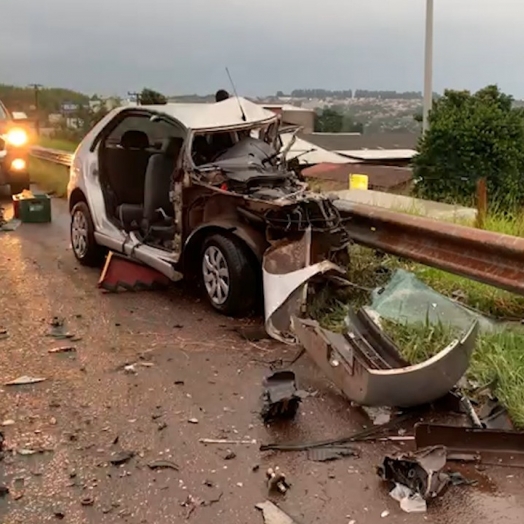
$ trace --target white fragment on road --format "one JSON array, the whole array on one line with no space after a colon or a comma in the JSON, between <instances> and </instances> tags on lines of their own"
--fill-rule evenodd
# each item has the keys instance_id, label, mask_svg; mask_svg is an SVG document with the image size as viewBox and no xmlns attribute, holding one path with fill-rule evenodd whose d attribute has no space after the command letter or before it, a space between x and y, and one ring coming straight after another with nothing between
<instances>
[{"instance_id":1,"label":"white fragment on road","mask_svg":"<svg viewBox=\"0 0 524 524\"><path fill-rule=\"evenodd\" d=\"M11 426L15 424L15 421L11 419L7 419L2 422L2 426L6 427L7 426Z\"/></svg>"},{"instance_id":2,"label":"white fragment on road","mask_svg":"<svg viewBox=\"0 0 524 524\"><path fill-rule=\"evenodd\" d=\"M76 352L76 348L73 346L58 346L60 347L55 347L48 350L48 353L52 354L61 353Z\"/></svg>"},{"instance_id":3,"label":"white fragment on road","mask_svg":"<svg viewBox=\"0 0 524 524\"><path fill-rule=\"evenodd\" d=\"M25 385L34 384L42 382L46 380L45 378L26 376L25 375L17 378L12 381L6 383L3 385L8 386Z\"/></svg>"},{"instance_id":4,"label":"white fragment on road","mask_svg":"<svg viewBox=\"0 0 524 524\"><path fill-rule=\"evenodd\" d=\"M395 500L399 502L402 510L407 513L425 513L427 510L427 506L426 502L419 493L415 493L407 486L397 483L389 495Z\"/></svg>"},{"instance_id":5,"label":"white fragment on road","mask_svg":"<svg viewBox=\"0 0 524 524\"><path fill-rule=\"evenodd\" d=\"M256 439L248 440L237 440L219 439L215 439L201 438L198 442L205 444L220 444L243 445L256 445L257 443Z\"/></svg>"},{"instance_id":6,"label":"white fragment on road","mask_svg":"<svg viewBox=\"0 0 524 524\"><path fill-rule=\"evenodd\" d=\"M243 483L241 482L239 482L235 485L237 485L237 487L241 488L243 487Z\"/></svg>"},{"instance_id":7,"label":"white fragment on road","mask_svg":"<svg viewBox=\"0 0 524 524\"><path fill-rule=\"evenodd\" d=\"M381 518L385 518L389 516L390 512L387 510L386 510L381 513Z\"/></svg>"},{"instance_id":8,"label":"white fragment on road","mask_svg":"<svg viewBox=\"0 0 524 524\"><path fill-rule=\"evenodd\" d=\"M192 424L197 424L199 423L198 419L194 418L190 418L189 420L188 418L188 422Z\"/></svg>"},{"instance_id":9,"label":"white fragment on road","mask_svg":"<svg viewBox=\"0 0 524 524\"><path fill-rule=\"evenodd\" d=\"M132 365L126 365L124 368L125 373L130 374L136 374L137 372L137 371L134 364L130 364Z\"/></svg>"},{"instance_id":10,"label":"white fragment on road","mask_svg":"<svg viewBox=\"0 0 524 524\"><path fill-rule=\"evenodd\" d=\"M143 367L153 367L154 365L154 363L150 362L140 362L139 365Z\"/></svg>"},{"instance_id":11,"label":"white fragment on road","mask_svg":"<svg viewBox=\"0 0 524 524\"><path fill-rule=\"evenodd\" d=\"M262 511L265 524L297 524L294 520L277 506L273 503L269 501L265 501L265 502L257 504L255 507L261 511Z\"/></svg>"}]
</instances>

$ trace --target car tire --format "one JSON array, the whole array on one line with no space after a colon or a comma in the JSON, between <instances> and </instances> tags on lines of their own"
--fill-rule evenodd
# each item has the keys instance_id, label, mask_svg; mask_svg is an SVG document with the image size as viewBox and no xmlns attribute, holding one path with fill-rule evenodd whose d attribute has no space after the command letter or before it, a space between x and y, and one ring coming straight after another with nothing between
<instances>
[{"instance_id":1,"label":"car tire","mask_svg":"<svg viewBox=\"0 0 524 524\"><path fill-rule=\"evenodd\" d=\"M27 176L20 180L16 180L18 181L10 184L10 187L11 195L16 195L23 192L25 190L29 190L30 188L30 180L29 176Z\"/></svg>"},{"instance_id":2,"label":"car tire","mask_svg":"<svg viewBox=\"0 0 524 524\"><path fill-rule=\"evenodd\" d=\"M74 206L71 213L70 235L73 252L77 260L84 266L95 267L99 266L103 260L104 256L104 251L102 247L97 244L94 235L94 226L89 208L86 202L81 201Z\"/></svg>"},{"instance_id":3,"label":"car tire","mask_svg":"<svg viewBox=\"0 0 524 524\"><path fill-rule=\"evenodd\" d=\"M226 315L235 317L242 316L247 316L252 313L256 306L260 296L259 287L259 273L257 266L254 262L248 247L241 241L235 238L220 234L215 234L205 239L200 259L200 272L204 291L209 302L213 308Z\"/></svg>"}]
</instances>

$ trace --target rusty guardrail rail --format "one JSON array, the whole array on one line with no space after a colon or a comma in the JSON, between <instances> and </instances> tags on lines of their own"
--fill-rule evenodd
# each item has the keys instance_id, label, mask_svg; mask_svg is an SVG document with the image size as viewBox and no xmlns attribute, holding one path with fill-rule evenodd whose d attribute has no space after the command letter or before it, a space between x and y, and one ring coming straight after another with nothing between
<instances>
[{"instance_id":1,"label":"rusty guardrail rail","mask_svg":"<svg viewBox=\"0 0 524 524\"><path fill-rule=\"evenodd\" d=\"M39 146L32 146L30 150L30 154L35 158L45 160L50 162L68 167L70 167L72 162L73 155L70 153L65 151L41 147Z\"/></svg>"},{"instance_id":2,"label":"rusty guardrail rail","mask_svg":"<svg viewBox=\"0 0 524 524\"><path fill-rule=\"evenodd\" d=\"M347 228L350 236L356 243L408 259L516 293L524 295L524 238L516 237L440 221L423 217L394 212L386 209L337 199L335 204L347 222Z\"/></svg>"}]
</instances>

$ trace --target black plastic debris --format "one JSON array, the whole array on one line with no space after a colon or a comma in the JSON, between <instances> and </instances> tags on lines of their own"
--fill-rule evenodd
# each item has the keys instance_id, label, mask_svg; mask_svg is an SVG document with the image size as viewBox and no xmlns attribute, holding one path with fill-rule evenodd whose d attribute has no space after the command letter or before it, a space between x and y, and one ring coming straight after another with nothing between
<instances>
[{"instance_id":1,"label":"black plastic debris","mask_svg":"<svg viewBox=\"0 0 524 524\"><path fill-rule=\"evenodd\" d=\"M76 336L74 334L67 332L65 324L65 319L56 316L51 319L50 324L50 330L47 336L60 340L72 339Z\"/></svg>"},{"instance_id":2,"label":"black plastic debris","mask_svg":"<svg viewBox=\"0 0 524 524\"><path fill-rule=\"evenodd\" d=\"M124 464L131 460L135 455L135 453L131 451L120 451L122 452L118 452L112 456L109 460L109 461L112 465L117 466Z\"/></svg>"},{"instance_id":3,"label":"black plastic debris","mask_svg":"<svg viewBox=\"0 0 524 524\"><path fill-rule=\"evenodd\" d=\"M160 459L161 460L155 460L147 464L148 467L153 470L170 469L177 471L179 470L179 466L173 462L168 460L164 460Z\"/></svg>"},{"instance_id":4,"label":"black plastic debris","mask_svg":"<svg viewBox=\"0 0 524 524\"><path fill-rule=\"evenodd\" d=\"M385 457L382 465L377 468L377 473L383 480L388 481L408 487L412 492L420 494L424 500L429 500L438 496L450 482L449 476L441 471L445 467L447 459L447 449L443 446L434 446L425 448L413 453L408 453L400 454L394 457L388 456Z\"/></svg>"},{"instance_id":5,"label":"black plastic debris","mask_svg":"<svg viewBox=\"0 0 524 524\"><path fill-rule=\"evenodd\" d=\"M319 462L328 462L336 460L347 457L357 457L361 454L358 448L347 446L330 446L332 447L313 448L308 450L308 454L307 455L309 460Z\"/></svg>"},{"instance_id":6,"label":"black plastic debris","mask_svg":"<svg viewBox=\"0 0 524 524\"><path fill-rule=\"evenodd\" d=\"M277 371L265 379L264 383L263 402L264 402L261 413L262 418L266 423L276 419L292 419L296 415L301 399L300 393L297 389L295 374L291 371Z\"/></svg>"},{"instance_id":7,"label":"black plastic debris","mask_svg":"<svg viewBox=\"0 0 524 524\"><path fill-rule=\"evenodd\" d=\"M450 483L454 486L474 486L478 484L478 481L473 479L468 479L465 477L459 472L448 472L449 480L450 478Z\"/></svg>"}]
</instances>

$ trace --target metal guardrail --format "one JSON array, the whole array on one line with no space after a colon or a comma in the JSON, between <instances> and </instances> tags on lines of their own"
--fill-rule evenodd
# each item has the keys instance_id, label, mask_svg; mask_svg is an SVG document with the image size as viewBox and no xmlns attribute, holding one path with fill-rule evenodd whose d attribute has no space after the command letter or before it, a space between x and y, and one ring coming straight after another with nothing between
<instances>
[{"instance_id":1,"label":"metal guardrail","mask_svg":"<svg viewBox=\"0 0 524 524\"><path fill-rule=\"evenodd\" d=\"M68 167L70 167L72 163L73 154L65 151L41 147L39 146L33 146L30 150L30 154L35 158L45 160L50 162Z\"/></svg>"},{"instance_id":2,"label":"metal guardrail","mask_svg":"<svg viewBox=\"0 0 524 524\"><path fill-rule=\"evenodd\" d=\"M350 236L356 243L440 269L522 295L524 295L524 238L511 236L422 217L395 212L379 207L337 200L335 204L344 218L348 219L347 228ZM30 149L33 157L45 160L65 166L71 166L73 154L63 151L34 146Z\"/></svg>"},{"instance_id":3,"label":"metal guardrail","mask_svg":"<svg viewBox=\"0 0 524 524\"><path fill-rule=\"evenodd\" d=\"M339 200L335 202L342 216L347 219L347 230L350 236L356 243L408 259L458 275L519 294L524 296L524 238L512 236L417 216L395 212L382 208Z\"/></svg>"}]
</instances>

